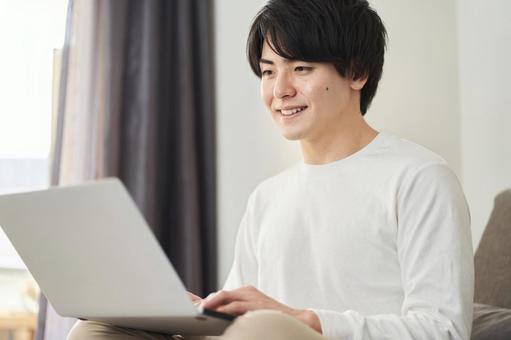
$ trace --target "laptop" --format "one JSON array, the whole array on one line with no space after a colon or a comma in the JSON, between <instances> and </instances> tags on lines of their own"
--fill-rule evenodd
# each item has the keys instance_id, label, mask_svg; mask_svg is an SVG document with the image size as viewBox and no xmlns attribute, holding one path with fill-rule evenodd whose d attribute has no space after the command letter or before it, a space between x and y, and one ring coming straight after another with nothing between
<instances>
[{"instance_id":1,"label":"laptop","mask_svg":"<svg viewBox=\"0 0 511 340\"><path fill-rule=\"evenodd\" d=\"M0 225L55 310L62 316L103 322L124 327L153 331L168 334L195 335L220 335L233 320L233 316L203 309L194 305L178 275L125 188L118 179L113 178L75 186L57 187L44 190L0 196Z\"/></svg>"}]
</instances>

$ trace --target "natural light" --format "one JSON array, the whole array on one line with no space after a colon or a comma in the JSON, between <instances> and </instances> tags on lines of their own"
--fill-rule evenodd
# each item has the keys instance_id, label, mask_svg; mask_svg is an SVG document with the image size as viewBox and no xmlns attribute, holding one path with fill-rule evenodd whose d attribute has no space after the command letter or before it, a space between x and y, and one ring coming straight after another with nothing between
<instances>
[{"instance_id":1,"label":"natural light","mask_svg":"<svg viewBox=\"0 0 511 340\"><path fill-rule=\"evenodd\" d=\"M53 77L59 73L54 66L55 49L61 49L64 41L67 0L0 0L0 177L0 194L46 187L49 183L49 157L51 144L53 101ZM0 329L0 339L8 338L25 339L21 334L33 334L37 310L37 287L0 227L0 318L2 322Z\"/></svg>"},{"instance_id":2,"label":"natural light","mask_svg":"<svg viewBox=\"0 0 511 340\"><path fill-rule=\"evenodd\" d=\"M66 0L26 0L22 1L0 0L0 41L2 53L0 53L0 98L0 158L47 158L50 147L52 96L53 49L63 46L65 26Z\"/></svg>"}]
</instances>

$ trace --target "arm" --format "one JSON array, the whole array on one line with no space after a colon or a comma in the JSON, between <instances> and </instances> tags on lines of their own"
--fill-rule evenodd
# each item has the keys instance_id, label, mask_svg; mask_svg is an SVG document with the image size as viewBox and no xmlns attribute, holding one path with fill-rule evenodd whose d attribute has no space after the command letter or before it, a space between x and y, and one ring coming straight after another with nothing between
<instances>
[{"instance_id":1,"label":"arm","mask_svg":"<svg viewBox=\"0 0 511 340\"><path fill-rule=\"evenodd\" d=\"M318 316L312 310L306 310L294 309L287 306L276 301L259 291L254 287L257 283L257 272L258 266L254 248L254 243L255 239L251 231L250 225L252 220L254 205L254 193L249 198L246 211L242 219L238 232L235 249L234 261L227 279L224 285L224 289L218 292L210 294L208 297L202 300L203 308L215 310L232 315L241 315L251 310L264 309L269 309L278 310L294 317L308 325L315 330L321 333L321 327Z\"/></svg>"},{"instance_id":2,"label":"arm","mask_svg":"<svg viewBox=\"0 0 511 340\"><path fill-rule=\"evenodd\" d=\"M419 169L404 180L397 197L398 224L397 253L401 268L404 298L400 315L376 315L366 316L354 311L335 311L315 310L321 321L324 334L334 339L469 339L472 318L473 284L473 256L470 232L470 218L464 197L458 182L453 173L444 164L431 164Z\"/></svg>"},{"instance_id":3,"label":"arm","mask_svg":"<svg viewBox=\"0 0 511 340\"><path fill-rule=\"evenodd\" d=\"M257 285L257 275L258 265L254 247L255 240L251 226L253 220L254 200L254 193L249 198L246 210L241 220L235 244L234 256L234 260L224 286L224 290L232 290L247 285Z\"/></svg>"}]
</instances>

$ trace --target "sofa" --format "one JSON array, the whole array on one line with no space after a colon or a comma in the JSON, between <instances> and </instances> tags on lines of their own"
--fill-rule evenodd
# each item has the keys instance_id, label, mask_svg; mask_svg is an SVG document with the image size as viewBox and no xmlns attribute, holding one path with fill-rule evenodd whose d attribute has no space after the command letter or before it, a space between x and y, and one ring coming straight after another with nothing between
<instances>
[{"instance_id":1,"label":"sofa","mask_svg":"<svg viewBox=\"0 0 511 340\"><path fill-rule=\"evenodd\" d=\"M474 314L471 340L511 340L511 189L503 192L496 196L493 210L474 257L475 271Z\"/></svg>"}]
</instances>

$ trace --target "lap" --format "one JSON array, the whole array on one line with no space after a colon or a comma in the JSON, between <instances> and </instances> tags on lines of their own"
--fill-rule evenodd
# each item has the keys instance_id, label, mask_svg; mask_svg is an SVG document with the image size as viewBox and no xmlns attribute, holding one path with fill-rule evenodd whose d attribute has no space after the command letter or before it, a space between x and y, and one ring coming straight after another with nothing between
<instances>
[{"instance_id":1,"label":"lap","mask_svg":"<svg viewBox=\"0 0 511 340\"><path fill-rule=\"evenodd\" d=\"M137 339L152 340L180 340L185 338L179 336L175 336L152 332L121 327L99 322L91 321L78 321L71 330L67 340L133 340ZM204 340L204 337L192 337L190 338L186 338L186 340Z\"/></svg>"},{"instance_id":2,"label":"lap","mask_svg":"<svg viewBox=\"0 0 511 340\"><path fill-rule=\"evenodd\" d=\"M299 321L285 314L275 311L262 310L251 312L237 318L233 324L225 331L223 335L218 337L174 336L139 330L129 329L98 322L90 321L79 321L73 328L68 336L68 340L132 340L138 339L155 340L236 340L242 339L247 340L259 340L263 339L284 340L326 340L324 337Z\"/></svg>"},{"instance_id":3,"label":"lap","mask_svg":"<svg viewBox=\"0 0 511 340\"><path fill-rule=\"evenodd\" d=\"M222 340L259 340L263 339L282 340L326 340L326 338L308 326L294 318L281 312L270 310L257 310L259 311L250 312L241 317L237 318L235 322L230 326L220 338Z\"/></svg>"}]
</instances>

